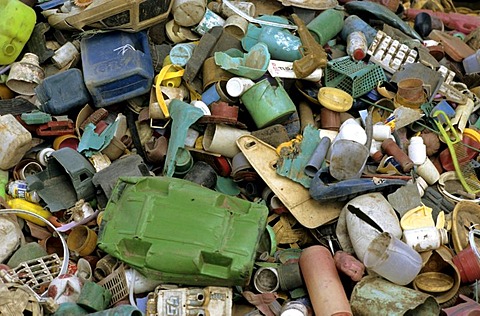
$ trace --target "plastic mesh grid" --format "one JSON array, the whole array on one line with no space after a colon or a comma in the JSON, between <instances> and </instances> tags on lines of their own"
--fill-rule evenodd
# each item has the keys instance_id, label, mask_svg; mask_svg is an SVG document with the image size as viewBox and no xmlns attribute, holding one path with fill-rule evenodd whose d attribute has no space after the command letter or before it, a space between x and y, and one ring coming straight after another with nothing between
<instances>
[{"instance_id":1,"label":"plastic mesh grid","mask_svg":"<svg viewBox=\"0 0 480 316\"><path fill-rule=\"evenodd\" d=\"M333 87L338 88L350 94L354 98L361 96L370 91L377 86L378 82L386 80L385 74L383 70L380 66L372 64L365 64L362 62L354 62L348 56L333 60L328 62L325 74L325 85L328 87Z\"/></svg>"}]
</instances>

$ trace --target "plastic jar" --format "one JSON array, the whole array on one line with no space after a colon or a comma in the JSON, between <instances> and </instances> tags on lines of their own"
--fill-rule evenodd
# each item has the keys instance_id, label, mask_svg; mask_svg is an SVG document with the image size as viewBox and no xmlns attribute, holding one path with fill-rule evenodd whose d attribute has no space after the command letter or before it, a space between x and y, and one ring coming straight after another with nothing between
<instances>
[{"instance_id":1,"label":"plastic jar","mask_svg":"<svg viewBox=\"0 0 480 316\"><path fill-rule=\"evenodd\" d=\"M425 162L427 158L426 151L426 146L423 142L423 138L418 136L413 136L415 137L411 137L409 146L408 147L408 155L415 165L421 165Z\"/></svg>"},{"instance_id":2,"label":"plastic jar","mask_svg":"<svg viewBox=\"0 0 480 316\"><path fill-rule=\"evenodd\" d=\"M448 243L448 237L447 232L444 228L439 229L433 226L431 227L425 227L416 229L404 230L403 233L403 240L415 250L418 252L422 252L430 250L437 249L442 245Z\"/></svg>"}]
</instances>

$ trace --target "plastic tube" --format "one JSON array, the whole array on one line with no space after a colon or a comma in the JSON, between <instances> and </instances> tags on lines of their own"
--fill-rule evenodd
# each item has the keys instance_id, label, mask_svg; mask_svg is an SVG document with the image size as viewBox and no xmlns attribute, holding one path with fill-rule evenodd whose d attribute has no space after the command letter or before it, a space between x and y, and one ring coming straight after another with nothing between
<instances>
[{"instance_id":1,"label":"plastic tube","mask_svg":"<svg viewBox=\"0 0 480 316\"><path fill-rule=\"evenodd\" d=\"M314 311L318 315L333 316L331 315L340 316L351 316L352 312L347 297L336 268L334 260L329 250L322 246L315 245L304 249L299 260L300 269L306 285Z\"/></svg>"}]
</instances>

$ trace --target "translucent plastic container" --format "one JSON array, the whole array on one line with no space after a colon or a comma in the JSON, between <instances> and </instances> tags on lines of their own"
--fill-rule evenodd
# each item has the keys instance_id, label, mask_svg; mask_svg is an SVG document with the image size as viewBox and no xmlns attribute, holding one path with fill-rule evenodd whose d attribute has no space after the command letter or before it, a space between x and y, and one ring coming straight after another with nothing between
<instances>
[{"instance_id":1,"label":"translucent plastic container","mask_svg":"<svg viewBox=\"0 0 480 316\"><path fill-rule=\"evenodd\" d=\"M466 74L468 75L480 72L480 50L477 50L475 53L467 57L463 60L463 64L465 71Z\"/></svg>"},{"instance_id":2,"label":"translucent plastic container","mask_svg":"<svg viewBox=\"0 0 480 316\"><path fill-rule=\"evenodd\" d=\"M33 9L18 0L0 0L0 65L7 65L12 63L16 60L32 33L36 22L36 15Z\"/></svg>"},{"instance_id":3,"label":"translucent plastic container","mask_svg":"<svg viewBox=\"0 0 480 316\"><path fill-rule=\"evenodd\" d=\"M32 136L29 131L24 128L15 118L12 114L7 114L0 117L0 169L7 170L15 166L22 158L31 147Z\"/></svg>"},{"instance_id":4,"label":"translucent plastic container","mask_svg":"<svg viewBox=\"0 0 480 316\"><path fill-rule=\"evenodd\" d=\"M413 281L420 271L422 267L422 259L419 253L402 241L386 231L376 237L370 244L367 250L363 261L367 269L370 269L391 282L401 285L406 285Z\"/></svg>"}]
</instances>

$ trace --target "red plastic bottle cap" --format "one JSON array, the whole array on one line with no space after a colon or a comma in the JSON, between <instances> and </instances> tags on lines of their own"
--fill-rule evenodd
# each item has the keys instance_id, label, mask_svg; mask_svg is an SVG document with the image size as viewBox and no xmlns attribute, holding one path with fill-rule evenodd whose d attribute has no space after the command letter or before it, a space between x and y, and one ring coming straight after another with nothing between
<instances>
[{"instance_id":1,"label":"red plastic bottle cap","mask_svg":"<svg viewBox=\"0 0 480 316\"><path fill-rule=\"evenodd\" d=\"M353 53L353 58L358 61L364 59L366 55L365 51L364 51L361 49L355 49Z\"/></svg>"}]
</instances>

